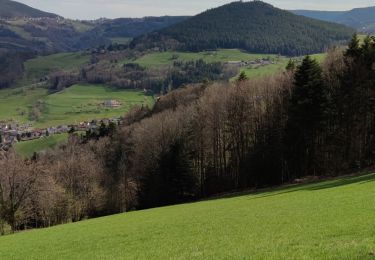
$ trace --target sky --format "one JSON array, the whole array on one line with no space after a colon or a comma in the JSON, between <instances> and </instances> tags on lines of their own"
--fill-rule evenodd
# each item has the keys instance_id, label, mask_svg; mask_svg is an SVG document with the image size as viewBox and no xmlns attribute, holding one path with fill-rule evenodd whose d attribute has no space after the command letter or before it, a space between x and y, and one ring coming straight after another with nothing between
<instances>
[{"instance_id":1,"label":"sky","mask_svg":"<svg viewBox=\"0 0 375 260\"><path fill-rule=\"evenodd\" d=\"M67 18L78 19L95 19L104 17L108 18L131 17L157 16L170 15L194 15L211 8L235 1L233 0L17 0L38 9L58 14ZM283 9L298 9L321 10L347 10L359 7L375 6L375 0L268 0L264 1Z\"/></svg>"}]
</instances>

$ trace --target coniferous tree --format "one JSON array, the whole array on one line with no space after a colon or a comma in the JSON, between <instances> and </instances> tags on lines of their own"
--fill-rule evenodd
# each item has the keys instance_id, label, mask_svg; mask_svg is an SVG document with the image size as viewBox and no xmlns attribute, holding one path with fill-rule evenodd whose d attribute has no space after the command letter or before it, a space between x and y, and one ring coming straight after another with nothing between
<instances>
[{"instance_id":1,"label":"coniferous tree","mask_svg":"<svg viewBox=\"0 0 375 260\"><path fill-rule=\"evenodd\" d=\"M156 166L152 169L143 177L142 186L142 192L140 195L140 203L142 208L154 207L179 203L193 198L197 190L197 178L193 175L192 170L188 156L184 150L183 144L180 140L171 144L169 150L165 151L161 154Z\"/></svg>"},{"instance_id":2,"label":"coniferous tree","mask_svg":"<svg viewBox=\"0 0 375 260\"><path fill-rule=\"evenodd\" d=\"M296 65L294 61L291 59L290 59L286 67L286 70L289 71L294 71L296 69Z\"/></svg>"},{"instance_id":3,"label":"coniferous tree","mask_svg":"<svg viewBox=\"0 0 375 260\"><path fill-rule=\"evenodd\" d=\"M244 71L242 71L238 77L237 80L237 82L242 82L248 80L248 77Z\"/></svg>"},{"instance_id":4,"label":"coniferous tree","mask_svg":"<svg viewBox=\"0 0 375 260\"><path fill-rule=\"evenodd\" d=\"M289 118L287 123L286 136L286 143L289 168L295 176L300 176L303 174L311 174L315 175L318 169L318 164L319 134L324 125L325 111L327 104L327 95L324 86L322 71L319 64L309 56L306 56L301 64L298 68L295 75L294 86L292 93L289 109Z\"/></svg>"}]
</instances>

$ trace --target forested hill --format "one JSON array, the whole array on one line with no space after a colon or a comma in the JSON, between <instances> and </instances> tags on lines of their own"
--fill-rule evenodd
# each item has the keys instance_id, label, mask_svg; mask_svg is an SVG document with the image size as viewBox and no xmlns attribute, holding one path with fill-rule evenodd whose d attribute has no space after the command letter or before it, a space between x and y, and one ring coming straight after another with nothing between
<instances>
[{"instance_id":1,"label":"forested hill","mask_svg":"<svg viewBox=\"0 0 375 260\"><path fill-rule=\"evenodd\" d=\"M133 46L149 48L155 47L170 48L176 48L191 51L199 51L208 49L225 48L241 48L252 52L263 53L278 53L286 55L297 55L321 52L331 45L340 42L347 41L355 31L342 25L316 20L291 13L274 7L266 3L259 1L252 2L235 2L213 9L209 10L175 25L151 34L138 38L133 41Z\"/></svg>"},{"instance_id":2,"label":"forested hill","mask_svg":"<svg viewBox=\"0 0 375 260\"><path fill-rule=\"evenodd\" d=\"M8 19L11 18L30 17L28 18L45 17L54 18L58 17L57 15L50 13L44 12L26 5L18 2L7 0L0 0L0 18L4 18Z\"/></svg>"},{"instance_id":3,"label":"forested hill","mask_svg":"<svg viewBox=\"0 0 375 260\"><path fill-rule=\"evenodd\" d=\"M170 26L180 22L187 19L187 16L165 16L161 17L155 17L133 18L118 18L120 19L107 20L101 24L98 24L95 29L99 34L105 37L111 38L116 37L129 37L131 38L139 36L143 34L162 29Z\"/></svg>"},{"instance_id":4,"label":"forested hill","mask_svg":"<svg viewBox=\"0 0 375 260\"><path fill-rule=\"evenodd\" d=\"M360 8L353 9L349 11L322 11L300 10L295 10L291 12L308 17L309 17L326 21L334 22L346 25L355 28L360 31L368 33L375 33L375 5L374 7Z\"/></svg>"}]
</instances>

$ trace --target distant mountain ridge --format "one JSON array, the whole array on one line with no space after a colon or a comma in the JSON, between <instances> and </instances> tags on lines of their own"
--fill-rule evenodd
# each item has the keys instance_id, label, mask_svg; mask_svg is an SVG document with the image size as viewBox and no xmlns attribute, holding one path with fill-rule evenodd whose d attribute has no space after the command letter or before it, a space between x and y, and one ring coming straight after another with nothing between
<instances>
[{"instance_id":1,"label":"distant mountain ridge","mask_svg":"<svg viewBox=\"0 0 375 260\"><path fill-rule=\"evenodd\" d=\"M127 37L131 38L139 36L143 34L162 29L178 23L183 21L189 18L188 16L163 16L161 17L155 17L133 18L128 18L108 19L101 23L96 25L95 30L101 35L105 37L111 38L118 37Z\"/></svg>"},{"instance_id":2,"label":"distant mountain ridge","mask_svg":"<svg viewBox=\"0 0 375 260\"><path fill-rule=\"evenodd\" d=\"M238 1L217 8L211 9L181 22L156 32L135 39L132 43L133 47L151 48L156 47L163 49L170 48L175 48L188 51L200 51L209 49L226 48L240 48L251 52L260 53L271 53L289 55L300 55L321 52L330 46L342 42L346 42L355 31L343 25L326 22L304 17L276 8L269 4L259 1L246 2Z\"/></svg>"},{"instance_id":3,"label":"distant mountain ridge","mask_svg":"<svg viewBox=\"0 0 375 260\"><path fill-rule=\"evenodd\" d=\"M332 22L343 24L356 29L361 32L370 33L375 33L375 5L374 7L358 8L353 9L348 11L323 11L301 10L293 10L290 12L308 17L322 20Z\"/></svg>"},{"instance_id":4,"label":"distant mountain ridge","mask_svg":"<svg viewBox=\"0 0 375 260\"><path fill-rule=\"evenodd\" d=\"M0 18L5 19L19 18L23 17L36 18L46 17L50 18L54 18L58 17L58 15L42 11L31 7L21 3L15 1L5 0L0 0Z\"/></svg>"}]
</instances>

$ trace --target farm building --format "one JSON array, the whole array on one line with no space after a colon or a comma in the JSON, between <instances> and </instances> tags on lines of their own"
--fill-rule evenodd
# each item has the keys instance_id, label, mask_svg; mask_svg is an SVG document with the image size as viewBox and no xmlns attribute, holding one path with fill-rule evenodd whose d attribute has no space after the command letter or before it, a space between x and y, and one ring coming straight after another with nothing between
<instances>
[{"instance_id":1,"label":"farm building","mask_svg":"<svg viewBox=\"0 0 375 260\"><path fill-rule=\"evenodd\" d=\"M110 108L116 108L121 106L121 103L119 101L115 100L107 100L104 102L104 106Z\"/></svg>"}]
</instances>

